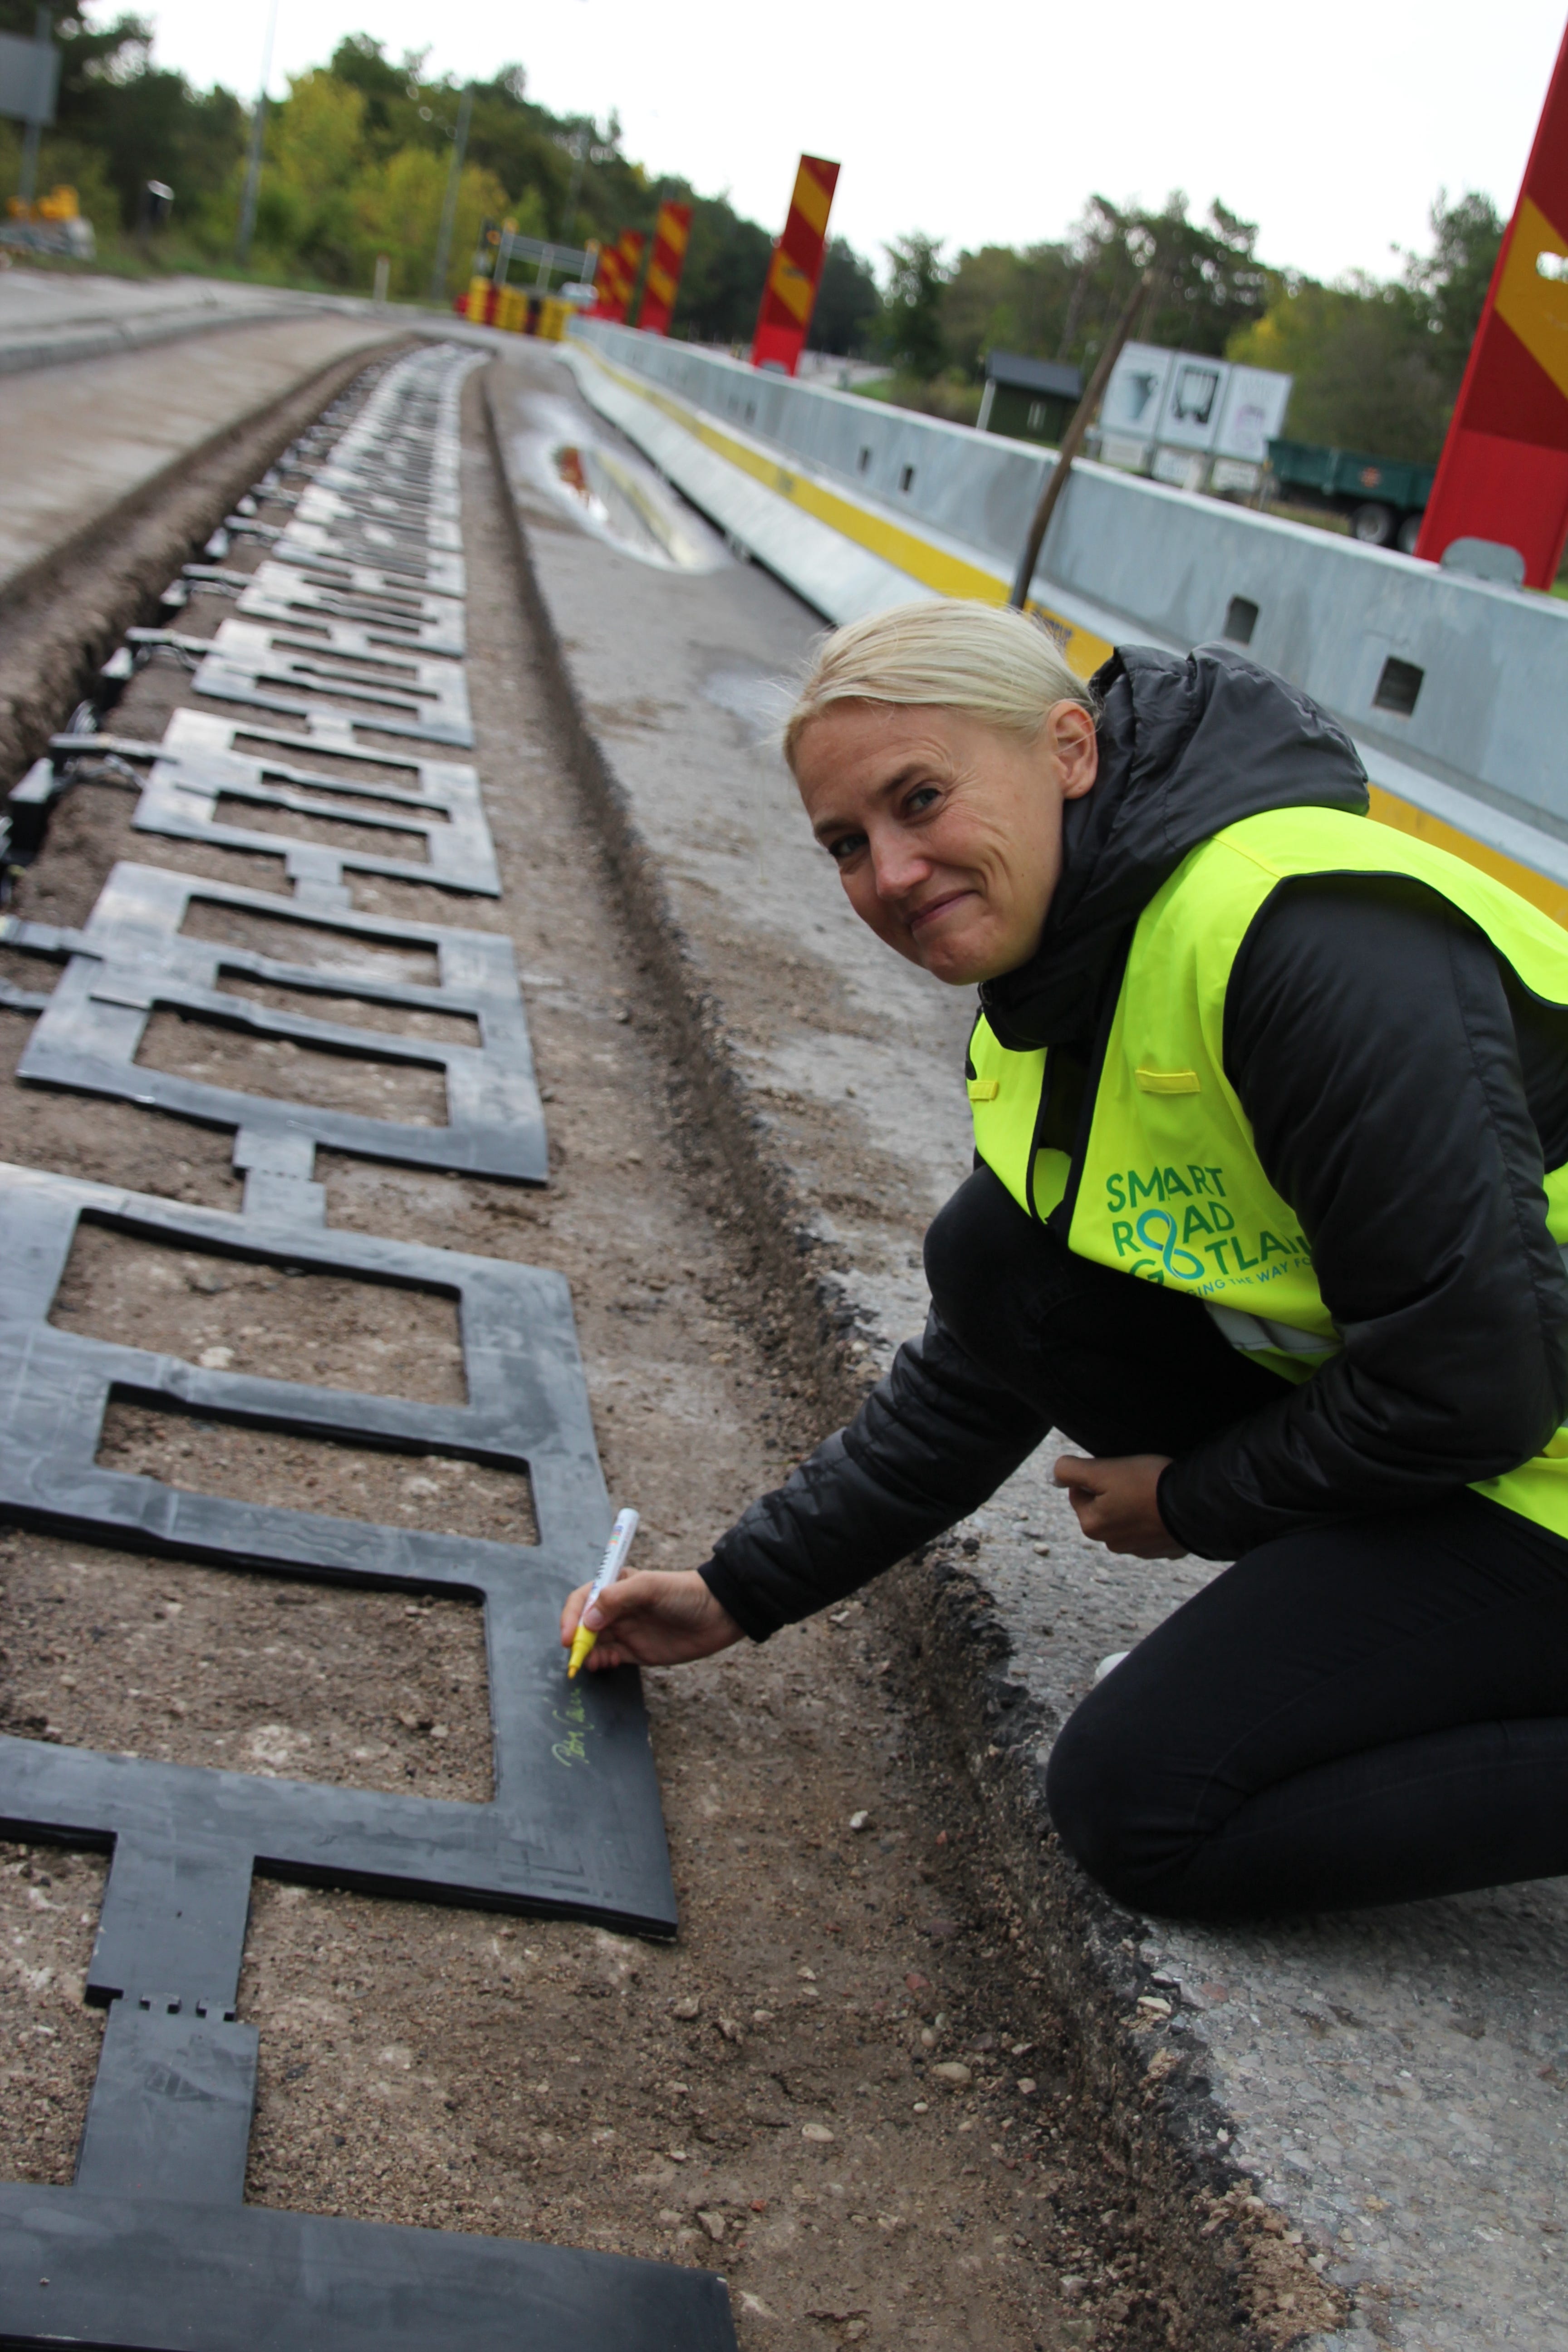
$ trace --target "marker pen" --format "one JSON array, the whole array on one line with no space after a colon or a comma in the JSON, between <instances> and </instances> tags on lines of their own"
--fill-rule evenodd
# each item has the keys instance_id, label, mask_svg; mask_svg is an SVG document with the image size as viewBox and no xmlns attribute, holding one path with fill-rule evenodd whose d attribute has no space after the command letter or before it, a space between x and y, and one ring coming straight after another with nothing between
<instances>
[{"instance_id":1,"label":"marker pen","mask_svg":"<svg viewBox=\"0 0 1568 2352\"><path fill-rule=\"evenodd\" d=\"M592 1583L584 1607L584 1617L607 1588L616 1580L624 1566L640 1519L636 1509L626 1508L618 1513L600 1567ZM568 1679L575 1677L598 1637L580 1621L571 1649L568 1668Z\"/></svg>"}]
</instances>

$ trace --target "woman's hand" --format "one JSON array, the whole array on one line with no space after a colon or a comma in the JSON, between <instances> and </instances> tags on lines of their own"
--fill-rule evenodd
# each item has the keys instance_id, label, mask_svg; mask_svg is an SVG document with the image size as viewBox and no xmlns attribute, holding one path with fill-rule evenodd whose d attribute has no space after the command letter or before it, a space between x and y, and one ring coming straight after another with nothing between
<instances>
[{"instance_id":1,"label":"woman's hand","mask_svg":"<svg viewBox=\"0 0 1568 2352\"><path fill-rule=\"evenodd\" d=\"M643 1570L622 1575L584 1616L588 1583L573 1591L563 1610L560 1639L569 1650L581 1619L598 1637L585 1663L590 1669L606 1669L630 1663L652 1666L690 1662L720 1652L744 1638L741 1630L696 1571Z\"/></svg>"},{"instance_id":2,"label":"woman's hand","mask_svg":"<svg viewBox=\"0 0 1568 2352\"><path fill-rule=\"evenodd\" d=\"M1095 1460L1070 1455L1060 1457L1054 1465L1055 1483L1068 1490L1069 1501L1084 1534L1114 1552L1149 1559L1181 1559L1186 1552L1165 1528L1157 1507L1157 1480L1172 1457L1152 1454Z\"/></svg>"}]
</instances>

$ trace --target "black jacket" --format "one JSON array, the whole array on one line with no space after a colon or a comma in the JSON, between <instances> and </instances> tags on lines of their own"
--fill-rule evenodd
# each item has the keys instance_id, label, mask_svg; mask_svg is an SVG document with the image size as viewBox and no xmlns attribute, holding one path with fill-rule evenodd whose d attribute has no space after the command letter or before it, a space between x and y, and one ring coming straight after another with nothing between
<instances>
[{"instance_id":1,"label":"black jacket","mask_svg":"<svg viewBox=\"0 0 1568 2352\"><path fill-rule=\"evenodd\" d=\"M1227 993L1224 1055L1269 1181L1297 1213L1343 1349L1310 1379L1174 1461L1160 1483L1162 1516L1181 1542L1211 1559L1231 1558L1276 1534L1351 1513L1407 1507L1530 1458L1568 1412L1568 1274L1546 1227L1542 1171L1568 1160L1568 1013L1530 997L1476 929L1422 885L1341 877L1285 884L1260 912L1237 957ZM1137 916L1190 848L1242 816L1293 804L1365 809L1365 778L1348 739L1305 697L1226 648L1179 658L1131 646L1101 671L1100 773L1092 793L1067 808L1064 869L1037 951L1026 965L980 990L989 1024L1008 1047L1051 1046L1048 1139L1069 1146L1086 1108ZM855 1418L723 1538L704 1574L739 1623L758 1637L853 1589L977 1506L1047 1433L933 1317Z\"/></svg>"}]
</instances>

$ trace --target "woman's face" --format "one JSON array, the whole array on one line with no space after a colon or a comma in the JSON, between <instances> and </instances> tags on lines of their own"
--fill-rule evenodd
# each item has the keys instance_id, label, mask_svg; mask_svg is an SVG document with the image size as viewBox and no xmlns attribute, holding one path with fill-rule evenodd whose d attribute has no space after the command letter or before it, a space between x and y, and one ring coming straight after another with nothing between
<instances>
[{"instance_id":1,"label":"woman's face","mask_svg":"<svg viewBox=\"0 0 1568 2352\"><path fill-rule=\"evenodd\" d=\"M1064 701L1052 707L1037 737L1026 742L952 709L862 703L841 704L809 721L796 742L797 784L816 836L834 858L851 905L879 939L910 960L952 984L973 984L1012 971L1027 960L1037 947L1061 866L1062 803L1089 791L1097 774L1098 749L1092 719L1080 706Z\"/></svg>"}]
</instances>

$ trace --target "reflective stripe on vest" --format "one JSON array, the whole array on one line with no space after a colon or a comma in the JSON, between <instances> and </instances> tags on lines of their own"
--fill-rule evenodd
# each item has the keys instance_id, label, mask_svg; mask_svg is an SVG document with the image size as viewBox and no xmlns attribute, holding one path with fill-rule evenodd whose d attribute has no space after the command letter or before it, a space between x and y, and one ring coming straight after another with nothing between
<instances>
[{"instance_id":1,"label":"reflective stripe on vest","mask_svg":"<svg viewBox=\"0 0 1568 2352\"><path fill-rule=\"evenodd\" d=\"M1206 1311L1229 1344L1240 1352L1276 1352L1319 1358L1338 1352L1341 1343L1337 1336L1328 1339L1267 1318L1210 1302L1206 1302ZM1560 1244L1559 1254L1568 1273L1568 1244Z\"/></svg>"},{"instance_id":2,"label":"reflective stripe on vest","mask_svg":"<svg viewBox=\"0 0 1568 2352\"><path fill-rule=\"evenodd\" d=\"M1306 1357L1322 1357L1338 1351L1341 1344L1337 1336L1322 1337L1277 1321L1208 1301L1205 1309L1229 1344L1239 1351L1272 1351Z\"/></svg>"},{"instance_id":3,"label":"reflective stripe on vest","mask_svg":"<svg viewBox=\"0 0 1568 2352\"><path fill-rule=\"evenodd\" d=\"M1306 1381L1341 1344L1318 1287L1309 1243L1259 1163L1247 1117L1224 1071L1223 1035L1226 986L1236 956L1257 916L1282 880L1310 874L1405 876L1431 887L1483 930L1528 990L1549 1003L1568 1006L1568 934L1499 882L1427 844L1363 818L1327 810L1293 809L1247 818L1194 849L1143 911L1134 933L1088 1122L1075 1158L1035 1146L1048 1057L1004 1049L982 1016L972 1037L970 1093L977 1151L1029 1214L1066 1221L1065 1241L1076 1255L1199 1297L1228 1340L1295 1381ZM1568 1538L1568 1433L1559 1433L1542 1454L1476 1490ZM1549 1227L1568 1255L1568 1169L1552 1170L1545 1179Z\"/></svg>"}]
</instances>

